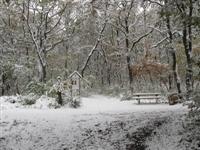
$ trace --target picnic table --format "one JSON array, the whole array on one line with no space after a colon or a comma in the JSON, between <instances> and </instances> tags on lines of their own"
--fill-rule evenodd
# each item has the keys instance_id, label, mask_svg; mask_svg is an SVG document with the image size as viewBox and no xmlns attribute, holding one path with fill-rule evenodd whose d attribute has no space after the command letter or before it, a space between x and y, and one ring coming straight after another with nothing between
<instances>
[{"instance_id":1,"label":"picnic table","mask_svg":"<svg viewBox=\"0 0 200 150\"><path fill-rule=\"evenodd\" d=\"M156 101L153 103L158 103L158 100L162 98L161 95L161 93L133 93L130 98L130 100L137 100L139 105L141 102L141 100L146 100L147 103L150 103L150 99L151 101L154 100Z\"/></svg>"}]
</instances>

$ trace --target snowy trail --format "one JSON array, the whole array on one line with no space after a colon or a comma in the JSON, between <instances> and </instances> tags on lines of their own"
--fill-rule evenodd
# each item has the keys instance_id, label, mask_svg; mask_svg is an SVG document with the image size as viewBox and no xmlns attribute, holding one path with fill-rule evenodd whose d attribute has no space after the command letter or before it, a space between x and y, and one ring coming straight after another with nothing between
<instances>
[{"instance_id":1,"label":"snowy trail","mask_svg":"<svg viewBox=\"0 0 200 150\"><path fill-rule=\"evenodd\" d=\"M63 109L47 109L43 110L37 109L21 109L15 108L11 109L1 110L0 127L1 131L0 138L0 146L2 150L36 150L80 150L78 149L87 150L123 150L127 149L134 144L133 138L130 137L143 127L156 120L182 114L187 110L180 105L169 106L165 104L159 105L135 105L132 101L121 102L117 99L99 96L94 96L92 97L83 99L83 103L81 108L77 109L61 108Z\"/></svg>"}]
</instances>

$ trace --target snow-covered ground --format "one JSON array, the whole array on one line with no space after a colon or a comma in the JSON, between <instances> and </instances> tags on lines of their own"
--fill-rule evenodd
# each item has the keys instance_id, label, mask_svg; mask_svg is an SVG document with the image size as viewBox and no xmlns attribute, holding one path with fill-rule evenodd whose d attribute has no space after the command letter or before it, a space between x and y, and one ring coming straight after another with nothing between
<instances>
[{"instance_id":1,"label":"snow-covered ground","mask_svg":"<svg viewBox=\"0 0 200 150\"><path fill-rule=\"evenodd\" d=\"M97 95L82 99L81 107L77 109L69 108L50 109L44 106L41 99L32 106L27 108L16 103L12 104L10 102L6 102L7 97L0 97L0 149L5 150L65 150L77 150L81 149L86 150L119 150L130 149L131 145L135 142L131 136L138 131L137 130L147 126L156 120L166 120L171 117L179 116L187 112L187 108L180 105L169 106L168 104L152 104L138 105L133 102L135 101L121 101L117 98L107 97Z\"/></svg>"}]
</instances>

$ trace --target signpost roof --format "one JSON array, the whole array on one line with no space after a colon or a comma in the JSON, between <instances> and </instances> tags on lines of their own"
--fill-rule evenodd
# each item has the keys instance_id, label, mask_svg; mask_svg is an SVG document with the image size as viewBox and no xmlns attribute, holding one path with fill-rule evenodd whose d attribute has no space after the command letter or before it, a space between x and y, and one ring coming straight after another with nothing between
<instances>
[{"instance_id":1,"label":"signpost roof","mask_svg":"<svg viewBox=\"0 0 200 150\"><path fill-rule=\"evenodd\" d=\"M68 78L72 78L75 74L79 76L81 78L82 78L81 74L77 71L75 71L71 74L70 74Z\"/></svg>"}]
</instances>

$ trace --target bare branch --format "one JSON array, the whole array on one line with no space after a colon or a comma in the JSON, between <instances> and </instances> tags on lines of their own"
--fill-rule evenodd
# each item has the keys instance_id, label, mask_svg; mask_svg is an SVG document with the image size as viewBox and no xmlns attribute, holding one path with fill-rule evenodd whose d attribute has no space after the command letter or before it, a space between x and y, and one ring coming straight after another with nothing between
<instances>
[{"instance_id":1,"label":"bare branch","mask_svg":"<svg viewBox=\"0 0 200 150\"><path fill-rule=\"evenodd\" d=\"M142 39L146 37L153 32L153 28L152 30L145 34L140 37L132 43L132 46L130 50L132 50L135 46L135 45L141 41Z\"/></svg>"},{"instance_id":2,"label":"bare branch","mask_svg":"<svg viewBox=\"0 0 200 150\"><path fill-rule=\"evenodd\" d=\"M36 40L34 36L34 34L29 23L29 21L27 17L25 16L27 15L23 15L27 23L29 34L30 32L31 38L35 46L37 55L38 55L39 59L39 61L42 63L40 64L44 64L43 58L42 58L40 50Z\"/></svg>"},{"instance_id":3,"label":"bare branch","mask_svg":"<svg viewBox=\"0 0 200 150\"><path fill-rule=\"evenodd\" d=\"M52 31L57 27L60 22L62 18L62 16L67 6L67 3L64 8L55 14L53 15L57 15L60 14L60 16L58 20L54 26L46 32L46 34L50 33Z\"/></svg>"},{"instance_id":4,"label":"bare branch","mask_svg":"<svg viewBox=\"0 0 200 150\"><path fill-rule=\"evenodd\" d=\"M167 37L164 38L157 43L150 48L155 48L159 46L161 44L169 38Z\"/></svg>"},{"instance_id":5,"label":"bare branch","mask_svg":"<svg viewBox=\"0 0 200 150\"><path fill-rule=\"evenodd\" d=\"M162 7L165 6L157 1L149 0L145 0L153 4L154 4L158 5Z\"/></svg>"},{"instance_id":6,"label":"bare branch","mask_svg":"<svg viewBox=\"0 0 200 150\"><path fill-rule=\"evenodd\" d=\"M81 73L82 77L84 74L84 72L89 62L91 57L96 50L96 49L98 46L101 40L102 34L105 29L106 25L107 25L107 21L105 21L105 22L102 29L101 30L99 34L99 36L95 44L92 49L91 49L89 54L82 68Z\"/></svg>"},{"instance_id":7,"label":"bare branch","mask_svg":"<svg viewBox=\"0 0 200 150\"><path fill-rule=\"evenodd\" d=\"M126 35L126 32L124 31L118 26L112 23L108 23L111 25L115 28L118 29Z\"/></svg>"},{"instance_id":8,"label":"bare branch","mask_svg":"<svg viewBox=\"0 0 200 150\"><path fill-rule=\"evenodd\" d=\"M131 1L130 7L128 11L127 18L128 20L131 12L132 7L133 9L133 2L135 1Z\"/></svg>"},{"instance_id":9,"label":"bare branch","mask_svg":"<svg viewBox=\"0 0 200 150\"><path fill-rule=\"evenodd\" d=\"M58 45L64 41L63 39L62 39L58 41L53 44L47 49L46 48L46 52L48 52L52 50Z\"/></svg>"}]
</instances>

